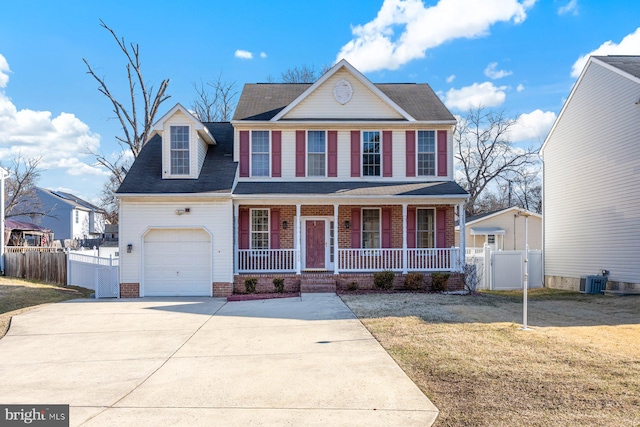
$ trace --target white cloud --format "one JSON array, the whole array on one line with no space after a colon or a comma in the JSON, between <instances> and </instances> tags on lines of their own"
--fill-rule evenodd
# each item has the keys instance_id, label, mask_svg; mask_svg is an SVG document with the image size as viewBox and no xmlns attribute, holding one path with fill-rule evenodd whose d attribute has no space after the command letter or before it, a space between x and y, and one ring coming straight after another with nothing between
<instances>
[{"instance_id":1,"label":"white cloud","mask_svg":"<svg viewBox=\"0 0 640 427\"><path fill-rule=\"evenodd\" d=\"M261 52L260 55L260 57L264 59L265 58L267 58L267 54L265 52Z\"/></svg>"},{"instance_id":2,"label":"white cloud","mask_svg":"<svg viewBox=\"0 0 640 427\"><path fill-rule=\"evenodd\" d=\"M604 43L596 49L584 55L579 57L577 61L573 64L571 76L575 78L579 77L588 60L589 56L596 55L604 56L609 55L640 55L640 26L635 31L635 32L625 36L619 44L614 43L610 40Z\"/></svg>"},{"instance_id":3,"label":"white cloud","mask_svg":"<svg viewBox=\"0 0 640 427\"><path fill-rule=\"evenodd\" d=\"M462 110L468 110L468 109L481 106L486 107L492 107L497 106L503 103L506 97L505 91L508 87L502 86L497 87L490 82L483 83L475 83L470 86L463 87L459 89L451 89L446 93L444 102L447 107Z\"/></svg>"},{"instance_id":4,"label":"white cloud","mask_svg":"<svg viewBox=\"0 0 640 427\"><path fill-rule=\"evenodd\" d=\"M515 125L509 129L509 135L512 141L515 142L530 141L541 142L545 139L549 131L553 125L556 119L556 114L550 111L544 112L540 109L536 109L530 113L525 113L520 115Z\"/></svg>"},{"instance_id":5,"label":"white cloud","mask_svg":"<svg viewBox=\"0 0 640 427\"><path fill-rule=\"evenodd\" d=\"M87 165L82 160L89 157L85 154L88 148L97 152L100 145L100 138L98 134L91 132L89 126L84 123L73 114L63 112L54 118L50 111L36 111L28 109L18 110L11 100L4 92L0 89L0 159L8 161L20 154L25 158L41 158L40 166L44 170L61 169L71 174L80 169L85 173L104 176L105 170ZM8 66L0 54L0 67L8 70Z\"/></svg>"},{"instance_id":6,"label":"white cloud","mask_svg":"<svg viewBox=\"0 0 640 427\"><path fill-rule=\"evenodd\" d=\"M7 74L11 71L10 70L8 63L5 57L1 54L0 55L0 88L4 88L7 86L9 79L9 75Z\"/></svg>"},{"instance_id":7,"label":"white cloud","mask_svg":"<svg viewBox=\"0 0 640 427\"><path fill-rule=\"evenodd\" d=\"M253 59L253 53L245 50L243 50L239 49L235 51L234 55L236 58L245 59Z\"/></svg>"},{"instance_id":8,"label":"white cloud","mask_svg":"<svg viewBox=\"0 0 640 427\"><path fill-rule=\"evenodd\" d=\"M496 62L492 62L487 65L487 66L484 71L485 76L495 80L495 79L499 79L509 75L513 74L512 71L501 70L497 70L498 63Z\"/></svg>"},{"instance_id":9,"label":"white cloud","mask_svg":"<svg viewBox=\"0 0 640 427\"><path fill-rule=\"evenodd\" d=\"M525 89L523 85L522 84L518 84L517 88L516 89L517 92L521 92Z\"/></svg>"},{"instance_id":10,"label":"white cloud","mask_svg":"<svg viewBox=\"0 0 640 427\"><path fill-rule=\"evenodd\" d=\"M446 82L448 83L452 83L455 79L456 78L455 74L454 74L450 75L450 76L446 78Z\"/></svg>"},{"instance_id":11,"label":"white cloud","mask_svg":"<svg viewBox=\"0 0 640 427\"><path fill-rule=\"evenodd\" d=\"M366 72L386 69L393 70L412 60L424 57L427 50L454 39L479 37L488 35L490 26L498 22L513 22L518 24L526 20L526 11L533 6L536 0L487 0L479 1L457 0L441 0L434 6L426 7L422 0L385 0L375 19L365 24L352 27L353 39L343 46L337 56L336 61L344 58L361 71ZM394 31L398 28L403 30L398 36Z\"/></svg>"},{"instance_id":12,"label":"white cloud","mask_svg":"<svg viewBox=\"0 0 640 427\"><path fill-rule=\"evenodd\" d=\"M566 5L559 8L558 11L558 15L562 15L567 14L577 15L578 13L578 0L570 0Z\"/></svg>"}]
</instances>

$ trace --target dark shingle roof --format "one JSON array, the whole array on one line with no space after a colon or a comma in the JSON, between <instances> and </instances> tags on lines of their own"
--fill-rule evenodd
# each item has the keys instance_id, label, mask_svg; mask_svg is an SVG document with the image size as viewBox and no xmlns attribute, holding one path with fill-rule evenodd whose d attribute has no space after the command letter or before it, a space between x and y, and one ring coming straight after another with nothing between
<instances>
[{"instance_id":1,"label":"dark shingle roof","mask_svg":"<svg viewBox=\"0 0 640 427\"><path fill-rule=\"evenodd\" d=\"M217 145L208 147L207 153L198 179L162 179L162 139L158 134L147 142L117 191L118 194L201 193L230 193L232 188L236 173L237 163L233 162L233 126L229 123L204 123L217 141Z\"/></svg>"},{"instance_id":2,"label":"dark shingle roof","mask_svg":"<svg viewBox=\"0 0 640 427\"><path fill-rule=\"evenodd\" d=\"M328 182L280 182L276 184L272 182L239 182L233 193L237 195L250 195L254 194L261 195L314 195L348 197L357 196L430 196L457 195L463 196L469 194L456 183L450 181L438 182L338 182L326 181Z\"/></svg>"},{"instance_id":3,"label":"dark shingle roof","mask_svg":"<svg viewBox=\"0 0 640 427\"><path fill-rule=\"evenodd\" d=\"M631 56L617 55L615 56L595 56L593 57L615 67L621 70L638 78L640 78L640 56Z\"/></svg>"},{"instance_id":4,"label":"dark shingle roof","mask_svg":"<svg viewBox=\"0 0 640 427\"><path fill-rule=\"evenodd\" d=\"M233 120L270 120L292 102L307 89L312 85L310 84L297 84L278 83L274 84L245 84L234 115ZM409 84L375 84L375 86L415 119L419 121L445 121L456 120L434 92L428 84Z\"/></svg>"}]
</instances>

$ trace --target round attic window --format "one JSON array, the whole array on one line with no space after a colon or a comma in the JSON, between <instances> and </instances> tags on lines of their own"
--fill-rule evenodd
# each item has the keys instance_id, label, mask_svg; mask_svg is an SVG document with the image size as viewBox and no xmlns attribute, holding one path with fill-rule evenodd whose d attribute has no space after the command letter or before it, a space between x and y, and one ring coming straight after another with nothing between
<instances>
[{"instance_id":1,"label":"round attic window","mask_svg":"<svg viewBox=\"0 0 640 427\"><path fill-rule=\"evenodd\" d=\"M336 100L341 104L345 104L349 102L353 94L353 89L350 83L346 79L341 79L335 84L333 92Z\"/></svg>"}]
</instances>

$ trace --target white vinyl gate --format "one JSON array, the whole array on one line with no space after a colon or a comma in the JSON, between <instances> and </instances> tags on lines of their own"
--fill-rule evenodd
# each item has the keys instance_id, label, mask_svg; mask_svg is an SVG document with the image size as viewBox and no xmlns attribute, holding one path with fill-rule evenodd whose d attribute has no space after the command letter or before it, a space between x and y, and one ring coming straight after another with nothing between
<instances>
[{"instance_id":1,"label":"white vinyl gate","mask_svg":"<svg viewBox=\"0 0 640 427\"><path fill-rule=\"evenodd\" d=\"M523 289L524 281L524 251L492 251L488 245L483 248L467 248L466 263L476 265L477 283L477 289L496 290L518 290ZM542 250L529 250L528 267L529 272L528 281L528 288L536 288L541 287L543 283L542 260ZM490 263L485 261L490 259Z\"/></svg>"},{"instance_id":2,"label":"white vinyl gate","mask_svg":"<svg viewBox=\"0 0 640 427\"><path fill-rule=\"evenodd\" d=\"M67 251L67 285L73 285L95 290L95 298L119 298L119 258L111 257L107 258Z\"/></svg>"}]
</instances>

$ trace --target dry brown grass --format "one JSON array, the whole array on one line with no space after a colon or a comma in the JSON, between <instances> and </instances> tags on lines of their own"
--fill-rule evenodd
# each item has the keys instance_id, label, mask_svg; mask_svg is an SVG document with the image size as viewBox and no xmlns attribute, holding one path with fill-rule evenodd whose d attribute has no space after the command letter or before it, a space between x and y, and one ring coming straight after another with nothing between
<instances>
[{"instance_id":1,"label":"dry brown grass","mask_svg":"<svg viewBox=\"0 0 640 427\"><path fill-rule=\"evenodd\" d=\"M88 298L93 291L84 288L73 286L69 287L65 287L33 281L28 281L16 278L8 277L0 277L0 338L5 335L9 326L11 317L43 304L65 301L70 299L83 298Z\"/></svg>"},{"instance_id":2,"label":"dry brown grass","mask_svg":"<svg viewBox=\"0 0 640 427\"><path fill-rule=\"evenodd\" d=\"M457 296L422 294L346 295L341 297L404 370L441 411L435 426L640 426L640 298L599 296L543 289L531 292L528 306L530 331L520 331L522 320L522 293L490 294L486 293L476 296Z\"/></svg>"}]
</instances>

